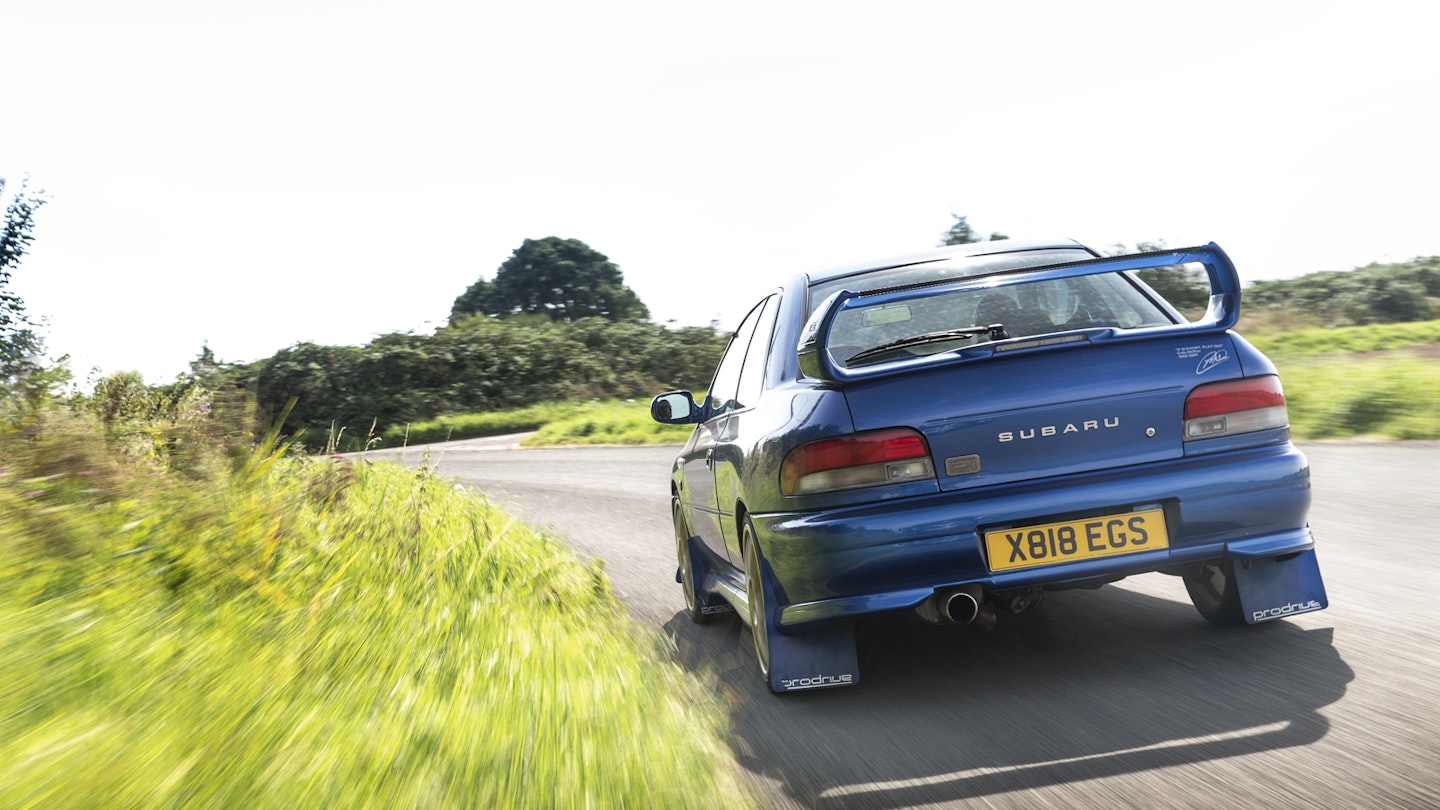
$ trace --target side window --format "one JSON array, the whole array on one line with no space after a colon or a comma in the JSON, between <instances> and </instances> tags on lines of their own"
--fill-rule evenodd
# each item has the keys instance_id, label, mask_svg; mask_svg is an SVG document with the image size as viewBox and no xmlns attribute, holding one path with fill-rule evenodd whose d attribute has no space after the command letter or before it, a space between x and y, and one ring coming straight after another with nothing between
<instances>
[{"instance_id":1,"label":"side window","mask_svg":"<svg viewBox=\"0 0 1440 810\"><path fill-rule=\"evenodd\" d=\"M764 308L760 316L741 372L738 391L739 408L756 405L762 391L766 364L768 359L779 302L779 295L772 295L762 304Z\"/></svg>"},{"instance_id":2,"label":"side window","mask_svg":"<svg viewBox=\"0 0 1440 810\"><path fill-rule=\"evenodd\" d=\"M734 333L717 369L710 387L709 397L713 412L717 414L732 410L737 407L736 399L738 394L741 371L744 363L745 356L758 321L766 302L761 302L748 314Z\"/></svg>"}]
</instances>

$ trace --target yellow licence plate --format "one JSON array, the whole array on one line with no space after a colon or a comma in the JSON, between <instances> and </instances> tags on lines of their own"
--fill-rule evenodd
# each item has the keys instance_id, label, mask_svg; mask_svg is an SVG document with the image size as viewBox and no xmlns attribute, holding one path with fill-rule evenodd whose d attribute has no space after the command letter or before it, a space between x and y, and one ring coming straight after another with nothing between
<instances>
[{"instance_id":1,"label":"yellow licence plate","mask_svg":"<svg viewBox=\"0 0 1440 810\"><path fill-rule=\"evenodd\" d=\"M983 534L991 572L996 572L1169 548L1163 510L1155 509L1086 519L993 530Z\"/></svg>"}]
</instances>

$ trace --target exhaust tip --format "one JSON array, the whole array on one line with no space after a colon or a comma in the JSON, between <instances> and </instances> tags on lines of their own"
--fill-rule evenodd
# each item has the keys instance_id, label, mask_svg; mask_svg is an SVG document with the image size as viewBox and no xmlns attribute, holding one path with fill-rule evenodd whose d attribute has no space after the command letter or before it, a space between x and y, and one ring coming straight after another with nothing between
<instances>
[{"instance_id":1,"label":"exhaust tip","mask_svg":"<svg viewBox=\"0 0 1440 810\"><path fill-rule=\"evenodd\" d=\"M915 615L921 620L930 624L975 624L982 626L994 625L994 609L985 601L986 595L982 585L977 583L937 590L914 608Z\"/></svg>"},{"instance_id":2,"label":"exhaust tip","mask_svg":"<svg viewBox=\"0 0 1440 810\"><path fill-rule=\"evenodd\" d=\"M976 619L980 611L980 604L976 597L967 591L961 590L952 593L940 602L941 614L946 620L959 624L969 624Z\"/></svg>"}]
</instances>

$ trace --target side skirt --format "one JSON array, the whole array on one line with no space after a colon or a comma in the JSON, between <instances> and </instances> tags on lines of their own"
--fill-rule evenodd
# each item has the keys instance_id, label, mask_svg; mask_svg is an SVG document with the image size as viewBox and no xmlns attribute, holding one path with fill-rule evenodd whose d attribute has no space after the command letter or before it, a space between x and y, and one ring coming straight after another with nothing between
<instances>
[{"instance_id":1,"label":"side skirt","mask_svg":"<svg viewBox=\"0 0 1440 810\"><path fill-rule=\"evenodd\" d=\"M728 600L728 594L717 586L724 583L715 573L718 569L717 563L708 555L698 537L692 536L687 538L697 593L697 606L702 614L711 615L730 613L734 609ZM677 566L675 578L677 583L683 584L683 578Z\"/></svg>"}]
</instances>

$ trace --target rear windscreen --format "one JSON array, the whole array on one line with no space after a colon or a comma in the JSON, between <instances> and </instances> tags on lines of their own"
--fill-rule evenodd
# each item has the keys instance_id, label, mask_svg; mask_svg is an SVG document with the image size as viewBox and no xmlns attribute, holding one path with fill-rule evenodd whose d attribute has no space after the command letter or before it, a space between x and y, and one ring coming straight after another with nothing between
<instances>
[{"instance_id":1,"label":"rear windscreen","mask_svg":"<svg viewBox=\"0 0 1440 810\"><path fill-rule=\"evenodd\" d=\"M898 303L852 306L838 313L831 327L827 347L835 361L842 365L868 364L952 350L987 340L1028 337L1073 330L1107 327L1125 329L1173 324L1174 320L1143 293L1130 277L1122 273L1104 273L1067 278L1042 280L997 287L943 292ZM869 350L899 343L891 352L874 353ZM870 352L866 358L855 358L861 352ZM967 329L979 330L971 334L959 334Z\"/></svg>"},{"instance_id":2,"label":"rear windscreen","mask_svg":"<svg viewBox=\"0 0 1440 810\"><path fill-rule=\"evenodd\" d=\"M1094 255L1080 247L1036 250L983 256L963 257L868 271L818 282L810 287L809 315L830 295L841 290L861 292L962 278L1000 271L1094 259Z\"/></svg>"}]
</instances>

